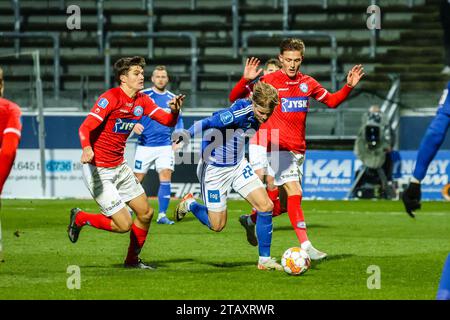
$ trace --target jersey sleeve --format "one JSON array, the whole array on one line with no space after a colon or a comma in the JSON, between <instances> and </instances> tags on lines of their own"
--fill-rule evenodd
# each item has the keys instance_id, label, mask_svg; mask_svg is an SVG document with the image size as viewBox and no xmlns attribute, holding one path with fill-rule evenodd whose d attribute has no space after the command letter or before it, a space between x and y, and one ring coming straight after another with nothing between
<instances>
[{"instance_id":1,"label":"jersey sleeve","mask_svg":"<svg viewBox=\"0 0 450 320\"><path fill-rule=\"evenodd\" d=\"M240 100L238 100L229 108L219 111L211 116L200 121L198 121L192 126L188 130L191 136L191 137L199 133L207 130L212 128L219 129L234 128L238 125L239 119L235 116L234 111L236 106Z\"/></svg>"},{"instance_id":2,"label":"jersey sleeve","mask_svg":"<svg viewBox=\"0 0 450 320\"><path fill-rule=\"evenodd\" d=\"M108 92L106 92L100 96L91 109L88 115L88 119L90 117L97 119L100 123L104 121L104 120L112 111L116 105L117 103L117 99L114 95L107 91Z\"/></svg>"},{"instance_id":3,"label":"jersey sleeve","mask_svg":"<svg viewBox=\"0 0 450 320\"><path fill-rule=\"evenodd\" d=\"M143 99L144 116L145 115L154 120L165 126L174 127L176 124L178 119L179 113L171 113L173 112L168 113L158 106L156 104L151 98L144 94Z\"/></svg>"},{"instance_id":4,"label":"jersey sleeve","mask_svg":"<svg viewBox=\"0 0 450 320\"><path fill-rule=\"evenodd\" d=\"M244 78L242 77L236 84L233 88L229 95L229 98L230 102L234 102L238 99L240 99L248 97L252 93L254 82L249 82Z\"/></svg>"},{"instance_id":5,"label":"jersey sleeve","mask_svg":"<svg viewBox=\"0 0 450 320\"><path fill-rule=\"evenodd\" d=\"M335 93L331 93L327 90L318 82L314 79L310 77L310 85L312 86L311 91L311 96L318 101L323 103L331 108L335 108L345 100L351 92L352 88L346 84L345 86Z\"/></svg>"},{"instance_id":6,"label":"jersey sleeve","mask_svg":"<svg viewBox=\"0 0 450 320\"><path fill-rule=\"evenodd\" d=\"M3 134L9 133L13 133L17 135L20 139L21 135L22 126L21 119L21 112L20 108L16 104L12 104L10 110L8 120L6 124L6 126L3 132Z\"/></svg>"}]
</instances>

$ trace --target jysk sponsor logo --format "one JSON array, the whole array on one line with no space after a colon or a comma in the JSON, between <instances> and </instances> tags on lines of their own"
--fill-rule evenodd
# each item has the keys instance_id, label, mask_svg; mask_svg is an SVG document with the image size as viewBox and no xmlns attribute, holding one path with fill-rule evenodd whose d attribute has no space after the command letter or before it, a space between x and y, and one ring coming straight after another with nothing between
<instances>
[{"instance_id":1,"label":"jysk sponsor logo","mask_svg":"<svg viewBox=\"0 0 450 320\"><path fill-rule=\"evenodd\" d=\"M208 202L213 203L220 203L220 195L219 190L208 190Z\"/></svg>"},{"instance_id":2,"label":"jysk sponsor logo","mask_svg":"<svg viewBox=\"0 0 450 320\"><path fill-rule=\"evenodd\" d=\"M100 107L104 109L106 108L109 103L109 101L105 98L103 98L99 100L97 104Z\"/></svg>"},{"instance_id":3,"label":"jysk sponsor logo","mask_svg":"<svg viewBox=\"0 0 450 320\"><path fill-rule=\"evenodd\" d=\"M281 98L282 113L283 112L308 112L309 107L308 105L309 101L309 97L294 97L292 98Z\"/></svg>"},{"instance_id":4,"label":"jysk sponsor logo","mask_svg":"<svg viewBox=\"0 0 450 320\"><path fill-rule=\"evenodd\" d=\"M71 172L72 170L72 161L68 160L58 160L60 161L54 160L49 160L51 161L46 161L46 171L49 172Z\"/></svg>"},{"instance_id":5,"label":"jysk sponsor logo","mask_svg":"<svg viewBox=\"0 0 450 320\"><path fill-rule=\"evenodd\" d=\"M133 129L138 120L132 119L122 119L118 118L113 128L113 132L117 133L126 134L130 133Z\"/></svg>"},{"instance_id":6,"label":"jysk sponsor logo","mask_svg":"<svg viewBox=\"0 0 450 320\"><path fill-rule=\"evenodd\" d=\"M136 106L134 109L134 115L137 116L141 116L143 113L143 108L140 106Z\"/></svg>"},{"instance_id":7,"label":"jysk sponsor logo","mask_svg":"<svg viewBox=\"0 0 450 320\"><path fill-rule=\"evenodd\" d=\"M231 112L227 111L220 114L220 118L221 122L225 125L230 124L233 120L233 116Z\"/></svg>"}]
</instances>

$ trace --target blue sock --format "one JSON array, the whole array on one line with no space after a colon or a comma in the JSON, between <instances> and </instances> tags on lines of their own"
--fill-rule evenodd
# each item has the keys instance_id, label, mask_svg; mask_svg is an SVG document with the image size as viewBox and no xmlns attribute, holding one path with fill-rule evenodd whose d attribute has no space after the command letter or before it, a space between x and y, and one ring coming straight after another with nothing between
<instances>
[{"instance_id":1,"label":"blue sock","mask_svg":"<svg viewBox=\"0 0 450 320\"><path fill-rule=\"evenodd\" d=\"M427 130L421 142L418 152L417 160L413 176L420 181L425 177L428 167L430 163L433 159L438 151L443 142L445 138L446 134L450 121L448 116L440 112L438 112L435 117L432 121Z\"/></svg>"},{"instance_id":2,"label":"blue sock","mask_svg":"<svg viewBox=\"0 0 450 320\"><path fill-rule=\"evenodd\" d=\"M171 191L171 183L168 181L161 181L158 193L159 213L165 213L167 210L170 201Z\"/></svg>"},{"instance_id":3,"label":"blue sock","mask_svg":"<svg viewBox=\"0 0 450 320\"><path fill-rule=\"evenodd\" d=\"M195 216L200 222L209 228L211 227L208 215L208 210L206 206L200 204L195 201L190 204L189 209Z\"/></svg>"},{"instance_id":4,"label":"blue sock","mask_svg":"<svg viewBox=\"0 0 450 320\"><path fill-rule=\"evenodd\" d=\"M439 300L450 300L450 254L449 254L445 263L444 266L442 274L438 291L436 299Z\"/></svg>"},{"instance_id":5,"label":"blue sock","mask_svg":"<svg viewBox=\"0 0 450 320\"><path fill-rule=\"evenodd\" d=\"M259 256L264 257L270 257L270 252L272 237L273 224L272 223L272 212L257 212L256 230L256 234L258 239Z\"/></svg>"}]
</instances>

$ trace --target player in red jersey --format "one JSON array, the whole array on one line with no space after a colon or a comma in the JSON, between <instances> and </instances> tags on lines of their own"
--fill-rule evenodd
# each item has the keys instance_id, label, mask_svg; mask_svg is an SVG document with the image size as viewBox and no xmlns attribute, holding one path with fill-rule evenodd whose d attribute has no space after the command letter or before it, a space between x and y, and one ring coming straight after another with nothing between
<instances>
[{"instance_id":1,"label":"player in red jersey","mask_svg":"<svg viewBox=\"0 0 450 320\"><path fill-rule=\"evenodd\" d=\"M357 85L364 74L362 65L356 65L348 72L346 85L335 93L330 93L313 78L300 72L300 66L303 60L305 47L302 40L289 38L281 41L279 59L283 66L281 70L261 77L260 81L268 83L278 89L280 103L264 126L259 127L259 141L267 140L269 147L275 147L270 154L271 165L275 172L275 183L279 187L279 199L271 199L274 203L273 215L276 216L287 211L292 225L302 248L306 250L314 261L327 257L326 253L321 252L313 247L307 236L303 212L301 208L302 191L300 183L302 175L302 165L306 148L305 138L306 118L309 107L310 96L331 108L335 108L346 99L352 89ZM247 79L243 77L237 84L230 95L230 98L246 95L246 87L249 81L257 77L263 71L258 69L258 63L252 63L247 71ZM247 223L242 224L246 229L248 239L254 236L251 217L247 217ZM262 132L268 132L267 136L263 137Z\"/></svg>"},{"instance_id":2,"label":"player in red jersey","mask_svg":"<svg viewBox=\"0 0 450 320\"><path fill-rule=\"evenodd\" d=\"M21 131L22 127L20 119L21 115L21 111L18 105L8 100L3 98L4 88L3 70L0 67L0 197L5 183L8 177L14 162L21 135ZM1 231L1 223L0 225L0 262L3 262L2 238ZM1 197L0 199L0 209L1 207Z\"/></svg>"},{"instance_id":3,"label":"player in red jersey","mask_svg":"<svg viewBox=\"0 0 450 320\"><path fill-rule=\"evenodd\" d=\"M183 95L176 96L168 103L172 112L167 112L159 107L145 94L138 92L144 88L144 72L145 60L141 57L120 58L114 65L115 73L119 86L107 91L100 96L79 129L79 133L82 149L83 176L85 183L93 197L101 208L101 214L91 214L74 207L71 211L68 231L69 239L75 243L83 226L87 225L112 232L123 233L130 231L130 244L124 266L145 269L154 269L140 260L139 255L147 236L154 210L149 206L146 195L140 183L126 164L123 157L126 141L136 123L145 115L167 126L174 126L177 122L178 116L184 97ZM133 221L126 204L136 213L136 219Z\"/></svg>"},{"instance_id":4,"label":"player in red jersey","mask_svg":"<svg viewBox=\"0 0 450 320\"><path fill-rule=\"evenodd\" d=\"M16 151L20 141L22 125L20 120L21 114L20 107L14 103L8 100L3 98L4 86L3 71L0 67L0 196L2 192L4 184L6 181L10 172L16 155Z\"/></svg>"}]
</instances>

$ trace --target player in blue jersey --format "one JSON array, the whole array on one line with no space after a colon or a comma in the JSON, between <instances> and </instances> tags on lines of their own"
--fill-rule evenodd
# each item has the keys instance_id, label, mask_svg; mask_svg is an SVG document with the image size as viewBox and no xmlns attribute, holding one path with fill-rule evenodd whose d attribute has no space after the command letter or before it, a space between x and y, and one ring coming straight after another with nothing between
<instances>
[{"instance_id":1,"label":"player in blue jersey","mask_svg":"<svg viewBox=\"0 0 450 320\"><path fill-rule=\"evenodd\" d=\"M447 87L444 91L439 103L436 115L430 124L422 140L417 156L414 172L408 187L403 194L402 198L406 211L411 217L415 217L413 211L421 208L421 181L425 176L429 165L438 151L444 140L450 124L450 82L448 82Z\"/></svg>"},{"instance_id":2,"label":"player in blue jersey","mask_svg":"<svg viewBox=\"0 0 450 320\"><path fill-rule=\"evenodd\" d=\"M174 164L175 158L171 140L171 128L163 125L147 117L142 117L140 121L141 126L135 126L134 132L140 135L138 140L138 144L135 155L134 172L139 181L142 182L149 169L155 169L159 176L160 185L158 193L159 213L157 219L157 224L175 224L166 215L171 195L171 179L174 168ZM169 82L169 78L167 70L165 66L156 66L153 71L151 79L153 87L142 91L155 101L155 103L166 111L170 112L169 102L176 95L166 89ZM183 121L180 113L175 130L183 129Z\"/></svg>"},{"instance_id":3,"label":"player in blue jersey","mask_svg":"<svg viewBox=\"0 0 450 320\"><path fill-rule=\"evenodd\" d=\"M186 194L175 209L175 220L180 221L188 212L192 212L199 221L213 231L220 232L225 227L227 219L227 197L231 187L250 203L257 211L258 217L256 225L256 233L258 238L259 254L258 269L265 270L282 270L282 266L275 261L270 255L270 251L272 235L272 217L273 203L269 198L262 182L254 172L252 167L244 157L245 149L245 139L257 131L261 123L265 123L279 102L277 90L269 84L259 82L255 85L251 98L238 100L229 108L216 112L212 116L195 123L188 131L190 137L203 133L201 159L197 168L197 175L201 185L204 205L197 203L194 199L192 194Z\"/></svg>"}]
</instances>

